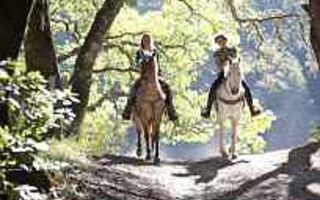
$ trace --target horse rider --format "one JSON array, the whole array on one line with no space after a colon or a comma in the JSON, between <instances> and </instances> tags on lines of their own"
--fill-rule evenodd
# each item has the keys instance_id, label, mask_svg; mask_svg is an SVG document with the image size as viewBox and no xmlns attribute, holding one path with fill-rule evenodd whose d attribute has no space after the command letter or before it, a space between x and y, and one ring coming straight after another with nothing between
<instances>
[{"instance_id":1,"label":"horse rider","mask_svg":"<svg viewBox=\"0 0 320 200\"><path fill-rule=\"evenodd\" d=\"M211 111L213 102L216 100L216 92L219 87L224 80L223 68L226 66L228 61L232 62L231 61L232 58L236 58L237 56L237 51L235 47L229 47L227 46L227 42L228 40L226 36L222 34L218 34L214 39L215 43L220 47L216 50L213 55L215 62L217 66L220 71L218 74L218 78L215 80L210 89L210 91L208 97L206 108L201 112L201 116L205 118L209 118L210 116ZM250 111L252 117L259 115L261 112L261 110L253 105L253 102L251 93L247 83L243 80L242 79L242 84L245 90L245 94L244 94L246 101L248 104Z\"/></svg>"},{"instance_id":2,"label":"horse rider","mask_svg":"<svg viewBox=\"0 0 320 200\"><path fill-rule=\"evenodd\" d=\"M140 68L143 61L143 57L146 55L151 55L155 54L157 58L159 67L159 81L163 91L166 95L165 104L166 109L168 114L169 120L173 121L177 121L178 120L178 116L176 112L175 108L173 104L173 97L172 92L169 85L164 81L163 77L161 77L161 72L159 62L159 56L158 52L154 46L151 36L148 34L144 34L142 37L140 45L140 49L136 52L136 58L135 60L137 69L138 68ZM136 102L138 87L139 89L141 82L139 78L134 84L130 91L130 93L123 113L122 114L123 119L128 120L130 120L130 118L134 104Z\"/></svg>"}]
</instances>

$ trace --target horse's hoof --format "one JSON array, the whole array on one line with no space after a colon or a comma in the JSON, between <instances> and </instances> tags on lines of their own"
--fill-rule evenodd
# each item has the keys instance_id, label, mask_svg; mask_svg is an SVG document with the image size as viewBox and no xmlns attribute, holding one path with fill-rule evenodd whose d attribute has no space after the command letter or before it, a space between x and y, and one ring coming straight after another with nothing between
<instances>
[{"instance_id":1,"label":"horse's hoof","mask_svg":"<svg viewBox=\"0 0 320 200\"><path fill-rule=\"evenodd\" d=\"M221 155L223 159L228 159L229 156L227 152L223 151L221 151Z\"/></svg>"},{"instance_id":2,"label":"horse's hoof","mask_svg":"<svg viewBox=\"0 0 320 200\"><path fill-rule=\"evenodd\" d=\"M154 160L154 164L157 165L161 164L160 163L160 158L155 158Z\"/></svg>"},{"instance_id":3,"label":"horse's hoof","mask_svg":"<svg viewBox=\"0 0 320 200\"><path fill-rule=\"evenodd\" d=\"M232 154L231 159L233 159L233 160L238 158L238 155L236 154Z\"/></svg>"},{"instance_id":4,"label":"horse's hoof","mask_svg":"<svg viewBox=\"0 0 320 200\"><path fill-rule=\"evenodd\" d=\"M148 161L151 160L151 156L148 154L146 157L147 162Z\"/></svg>"},{"instance_id":5,"label":"horse's hoof","mask_svg":"<svg viewBox=\"0 0 320 200\"><path fill-rule=\"evenodd\" d=\"M141 149L137 149L136 153L137 157L141 157L142 156L142 152Z\"/></svg>"}]
</instances>

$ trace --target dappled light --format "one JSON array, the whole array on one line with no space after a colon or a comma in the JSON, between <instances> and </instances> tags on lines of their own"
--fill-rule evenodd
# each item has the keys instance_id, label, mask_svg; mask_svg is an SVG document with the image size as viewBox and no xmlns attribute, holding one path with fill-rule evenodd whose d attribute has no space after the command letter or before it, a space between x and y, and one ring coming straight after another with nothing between
<instances>
[{"instance_id":1,"label":"dappled light","mask_svg":"<svg viewBox=\"0 0 320 200\"><path fill-rule=\"evenodd\" d=\"M0 6L0 199L9 200L89 200L107 199L154 200L246 199L255 200L268 199L313 200L320 199L320 66L320 3L316 0L80 0L2 0Z\"/></svg>"}]
</instances>

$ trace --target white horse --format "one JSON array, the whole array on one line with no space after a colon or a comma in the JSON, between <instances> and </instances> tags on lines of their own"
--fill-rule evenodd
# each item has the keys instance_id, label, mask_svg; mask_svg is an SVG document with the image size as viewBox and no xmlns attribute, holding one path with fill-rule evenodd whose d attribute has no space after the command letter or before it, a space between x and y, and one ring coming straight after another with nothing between
<instances>
[{"instance_id":1,"label":"white horse","mask_svg":"<svg viewBox=\"0 0 320 200\"><path fill-rule=\"evenodd\" d=\"M238 126L244 106L245 102L244 97L244 89L242 85L243 75L242 69L239 64L241 59L233 59L228 61L226 65L223 69L225 79L221 85L217 90L216 97L215 106L217 114L217 120L219 124L220 128L220 150L222 157L227 158L229 155L226 149L226 145L225 124L226 120L230 119L232 128L231 130L232 136L232 142L230 150L231 158L234 159L236 158L236 147L238 130Z\"/></svg>"}]
</instances>

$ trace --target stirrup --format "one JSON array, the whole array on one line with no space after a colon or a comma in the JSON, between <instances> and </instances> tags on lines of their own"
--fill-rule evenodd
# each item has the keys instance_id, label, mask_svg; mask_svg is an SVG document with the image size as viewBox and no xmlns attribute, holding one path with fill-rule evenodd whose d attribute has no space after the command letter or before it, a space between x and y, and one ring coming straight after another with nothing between
<instances>
[{"instance_id":1,"label":"stirrup","mask_svg":"<svg viewBox=\"0 0 320 200\"><path fill-rule=\"evenodd\" d=\"M251 111L251 117L254 117L259 115L263 112L262 111L261 109L253 109L255 110Z\"/></svg>"},{"instance_id":2,"label":"stirrup","mask_svg":"<svg viewBox=\"0 0 320 200\"><path fill-rule=\"evenodd\" d=\"M211 114L211 112L207 109L202 109L201 114L202 117L209 119Z\"/></svg>"},{"instance_id":3,"label":"stirrup","mask_svg":"<svg viewBox=\"0 0 320 200\"><path fill-rule=\"evenodd\" d=\"M122 119L125 120L130 120L131 118L131 113L126 110L122 113Z\"/></svg>"},{"instance_id":4,"label":"stirrup","mask_svg":"<svg viewBox=\"0 0 320 200\"><path fill-rule=\"evenodd\" d=\"M177 121L178 120L178 116L176 112L174 111L168 111L168 116L170 121Z\"/></svg>"}]
</instances>

